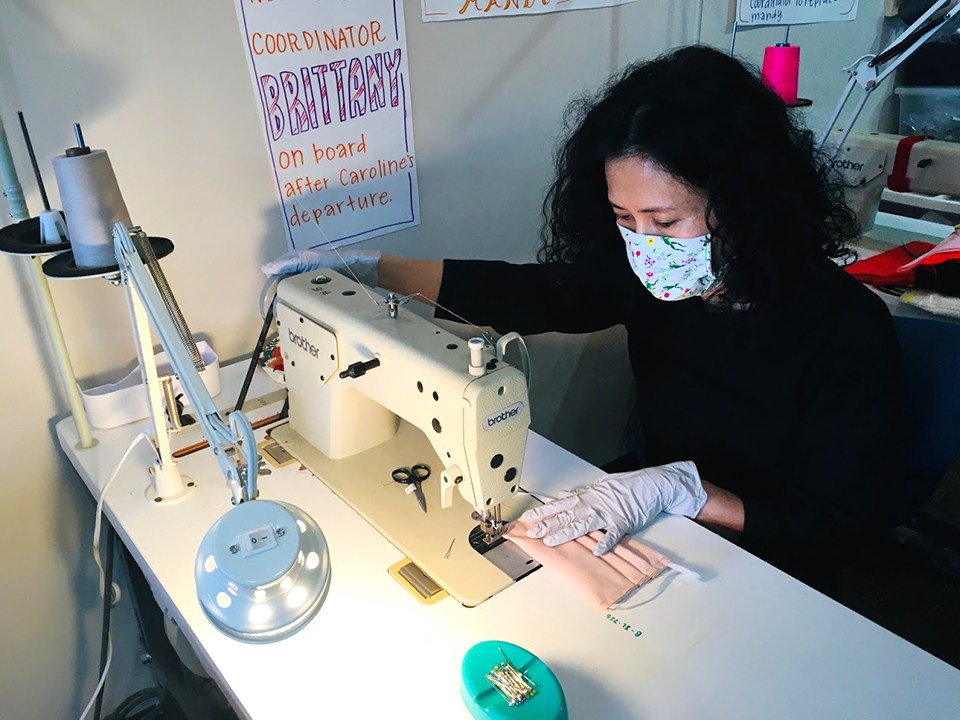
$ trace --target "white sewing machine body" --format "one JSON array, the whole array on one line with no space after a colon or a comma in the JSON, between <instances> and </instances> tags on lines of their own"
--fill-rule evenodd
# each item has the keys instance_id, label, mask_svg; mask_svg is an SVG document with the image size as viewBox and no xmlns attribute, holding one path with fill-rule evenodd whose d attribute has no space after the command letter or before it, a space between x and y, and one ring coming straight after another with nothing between
<instances>
[{"instance_id":1,"label":"white sewing machine body","mask_svg":"<svg viewBox=\"0 0 960 720\"><path fill-rule=\"evenodd\" d=\"M898 145L904 137L898 135L878 133L851 133L833 159L834 166L839 170L848 185L846 193L847 203L857 216L864 230L872 227L881 201L881 197L893 169ZM904 175L912 192L933 195L960 196L960 144L925 138L910 147Z\"/></svg>"},{"instance_id":2,"label":"white sewing machine body","mask_svg":"<svg viewBox=\"0 0 960 720\"><path fill-rule=\"evenodd\" d=\"M403 307L393 318L386 305L373 302L364 287L334 271L315 271L284 279L279 285L276 312L289 399L289 425L272 433L288 450L381 531L444 589L466 605L476 604L514 581L469 546L468 536L476 533L475 513L499 529L500 517L512 518L523 509L516 500L530 420L526 378L520 370L486 353L482 370L470 371L471 355L466 342ZM428 480L422 485L428 504L426 515L391 477L392 468L426 463L440 482ZM447 579L452 565L444 555L461 535L460 555L476 555L454 572L471 576L467 588L458 588L456 579ZM475 581L486 574L489 587L473 587Z\"/></svg>"}]
</instances>

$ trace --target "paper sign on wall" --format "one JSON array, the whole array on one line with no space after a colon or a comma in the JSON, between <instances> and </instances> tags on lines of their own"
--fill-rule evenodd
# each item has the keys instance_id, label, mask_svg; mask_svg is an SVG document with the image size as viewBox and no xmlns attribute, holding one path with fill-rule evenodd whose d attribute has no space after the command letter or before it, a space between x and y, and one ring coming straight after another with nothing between
<instances>
[{"instance_id":1,"label":"paper sign on wall","mask_svg":"<svg viewBox=\"0 0 960 720\"><path fill-rule=\"evenodd\" d=\"M305 249L330 242L340 246L419 224L419 203L410 103L410 93L402 0L352 0L348 2L317 2L313 0L238 0L237 8L291 249Z\"/></svg>"},{"instance_id":2,"label":"paper sign on wall","mask_svg":"<svg viewBox=\"0 0 960 720\"><path fill-rule=\"evenodd\" d=\"M425 22L500 17L510 15L526 15L548 13L569 10L587 9L623 5L636 0L422 0L422 17Z\"/></svg>"},{"instance_id":3,"label":"paper sign on wall","mask_svg":"<svg viewBox=\"0 0 960 720\"><path fill-rule=\"evenodd\" d=\"M856 20L859 0L737 0L737 25L787 25Z\"/></svg>"}]
</instances>

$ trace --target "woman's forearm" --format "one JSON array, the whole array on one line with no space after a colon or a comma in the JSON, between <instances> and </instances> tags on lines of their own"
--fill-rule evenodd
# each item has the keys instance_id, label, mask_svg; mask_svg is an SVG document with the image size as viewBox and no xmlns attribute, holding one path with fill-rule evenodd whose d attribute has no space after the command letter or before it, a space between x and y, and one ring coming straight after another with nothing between
<instances>
[{"instance_id":1,"label":"woman's forearm","mask_svg":"<svg viewBox=\"0 0 960 720\"><path fill-rule=\"evenodd\" d=\"M726 528L739 532L743 532L745 517L744 504L738 496L726 490L705 481L701 481L704 489L707 494L707 500L696 519L702 523Z\"/></svg>"},{"instance_id":2,"label":"woman's forearm","mask_svg":"<svg viewBox=\"0 0 960 720\"><path fill-rule=\"evenodd\" d=\"M436 303L439 292L442 275L442 261L434 260L418 260L383 254L378 264L378 284L385 289L404 296L419 293L426 299Z\"/></svg>"}]
</instances>

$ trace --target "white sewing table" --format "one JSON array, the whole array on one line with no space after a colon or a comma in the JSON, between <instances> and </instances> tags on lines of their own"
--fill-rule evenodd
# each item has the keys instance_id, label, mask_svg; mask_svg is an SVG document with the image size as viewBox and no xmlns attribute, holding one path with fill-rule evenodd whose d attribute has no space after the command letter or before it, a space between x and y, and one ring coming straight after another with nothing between
<instances>
[{"instance_id":1,"label":"white sewing table","mask_svg":"<svg viewBox=\"0 0 960 720\"><path fill-rule=\"evenodd\" d=\"M331 548L332 578L328 596L314 619L301 632L274 644L246 644L223 635L206 619L196 598L193 579L195 553L204 534L231 505L227 488L212 453L207 449L179 460L180 470L198 485L184 500L157 505L147 499L149 448L142 441L129 457L109 491L104 511L152 586L159 603L176 622L240 716L259 719L333 717L447 720L469 717L458 691L461 658L477 641L500 639L523 646L546 662L560 680L572 720L728 718L732 720L837 718L953 720L960 717L960 671L812 590L686 518L664 516L640 535L644 541L704 575L701 583L672 572L639 590L651 600L632 610L609 612L590 605L543 568L474 608L467 609L448 597L433 606L419 603L386 570L403 555L317 479L294 464L259 478L261 496L297 504L319 523ZM60 443L95 498L144 422L95 432L99 445L78 451L74 421L69 417L56 424ZM523 473L524 487L548 493L583 484L596 477L597 469L531 432ZM245 410L252 421L279 411L281 402L274 383L259 371L247 397L272 396L272 403ZM245 369L245 362L222 368L218 406L232 410ZM195 428L173 442L178 448L202 439Z\"/></svg>"}]
</instances>

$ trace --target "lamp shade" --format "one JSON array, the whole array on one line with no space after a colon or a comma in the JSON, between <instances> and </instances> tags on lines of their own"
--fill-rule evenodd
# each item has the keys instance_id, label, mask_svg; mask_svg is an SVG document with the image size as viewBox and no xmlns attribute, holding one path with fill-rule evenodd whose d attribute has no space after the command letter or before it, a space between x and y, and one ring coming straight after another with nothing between
<instances>
[{"instance_id":1,"label":"lamp shade","mask_svg":"<svg viewBox=\"0 0 960 720\"><path fill-rule=\"evenodd\" d=\"M296 506L276 501L258 499L239 504L223 515L206 534L200 545L195 564L195 573L198 597L206 616L223 632L240 640L251 642L268 642L278 640L297 632L313 617L325 598L330 579L330 564L328 547L321 530L312 518Z\"/></svg>"}]
</instances>

